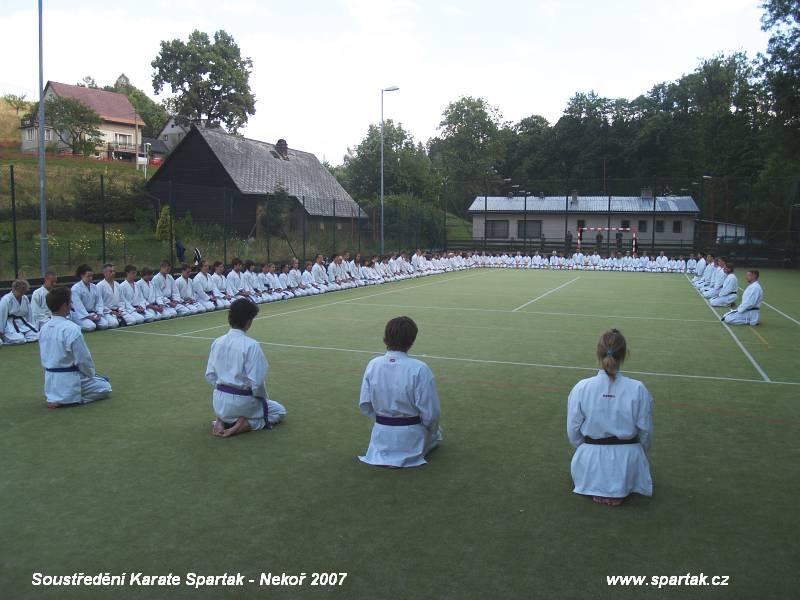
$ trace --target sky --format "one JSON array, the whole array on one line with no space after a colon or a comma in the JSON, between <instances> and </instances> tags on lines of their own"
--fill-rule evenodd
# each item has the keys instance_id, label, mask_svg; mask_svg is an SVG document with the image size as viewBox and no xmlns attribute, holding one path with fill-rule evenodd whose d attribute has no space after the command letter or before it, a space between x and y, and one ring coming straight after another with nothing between
<instances>
[{"instance_id":1,"label":"sky","mask_svg":"<svg viewBox=\"0 0 800 600\"><path fill-rule=\"evenodd\" d=\"M385 94L384 117L401 123L422 143L435 136L446 105L464 95L483 97L511 123L536 113L555 123L573 94L593 90L601 96L635 98L657 83L674 80L695 68L701 59L742 50L752 57L765 50L768 36L760 30L759 0L561 0L283 0L185 0L122 2L82 0L44 0L44 79L73 84L90 74L100 86L113 83L121 72L154 98L151 62L159 52L160 40L186 39L192 30L226 30L254 62L250 85L256 97L256 110L242 134L271 143L285 137L290 147L311 152L335 165L365 137L369 124L380 122L381 88L399 86L399 91ZM38 97L38 27L35 0L0 0L0 93L25 93L30 100Z\"/></svg>"}]
</instances>

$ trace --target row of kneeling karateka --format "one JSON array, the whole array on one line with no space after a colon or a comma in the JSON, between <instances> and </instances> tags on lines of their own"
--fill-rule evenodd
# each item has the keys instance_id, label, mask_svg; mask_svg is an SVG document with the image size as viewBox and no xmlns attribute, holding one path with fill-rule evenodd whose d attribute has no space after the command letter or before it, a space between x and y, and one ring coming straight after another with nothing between
<instances>
[{"instance_id":1,"label":"row of kneeling karateka","mask_svg":"<svg viewBox=\"0 0 800 600\"><path fill-rule=\"evenodd\" d=\"M600 369L596 375L578 382L569 394L567 412L567 438L576 449L571 464L575 493L591 497L597 504L620 505L631 493L652 496L652 481L647 454L652 438L653 399L643 383L619 373L627 353L625 339L617 329L604 333L596 347ZM370 360L363 375L358 405L362 414L374 421L367 451L358 458L366 464L391 468L424 466L427 455L443 441L440 401L433 373L428 365L408 354L419 333L415 322L406 316L390 320L383 331L387 352ZM260 310L254 302L242 298L233 301L227 316L231 329L212 343L204 377L212 387L212 405L215 416L211 429L213 435L224 438L254 430L270 429L286 417L286 407L268 397L266 386L269 366L260 343L246 334ZM80 327L70 319L71 289L63 287L50 290L45 298L53 316L43 325L40 337L40 355L45 374L45 394L48 408L75 406L107 398L113 390L107 377L98 376Z\"/></svg>"},{"instance_id":2,"label":"row of kneeling karateka","mask_svg":"<svg viewBox=\"0 0 800 600\"><path fill-rule=\"evenodd\" d=\"M604 257L597 251L585 254L579 250L571 254L553 251L549 256L536 252L531 255L519 252L515 254L501 253L474 253L468 256L466 265L471 266L502 268L513 268L589 270L663 273L682 273L693 272L696 266L696 259L690 255L687 260L682 256L669 258L663 251L657 256L651 259L648 254L640 255L629 252Z\"/></svg>"},{"instance_id":3,"label":"row of kneeling karateka","mask_svg":"<svg viewBox=\"0 0 800 600\"><path fill-rule=\"evenodd\" d=\"M760 318L760 307L765 297L759 280L760 276L759 271L754 269L747 271L746 278L748 285L743 293L741 301L737 304L737 298L739 286L734 264L723 257L718 257L710 254L705 257L701 257L697 262L695 273L692 283L709 303L715 307L732 308L720 319L728 324L758 325Z\"/></svg>"},{"instance_id":4,"label":"row of kneeling karateka","mask_svg":"<svg viewBox=\"0 0 800 600\"><path fill-rule=\"evenodd\" d=\"M358 253L352 260L348 254L334 256L326 266L322 255L317 255L314 262L306 262L302 272L298 260L282 265L278 271L273 263L259 264L234 258L231 270L226 274L224 265L218 261L210 265L203 260L196 274L188 264L183 264L179 276L173 276L171 262L162 260L159 272L144 266L141 272L133 265L125 266L124 280L118 283L114 264L104 264L102 271L103 279L95 285L93 268L82 264L75 273L79 280L72 287L70 319L87 332L200 313L227 308L236 298L246 298L258 304L395 281L467 268L448 257L445 265L437 255L430 260L419 250L410 261L404 253L363 261ZM46 294L56 286L57 276L50 270L45 276L42 286L28 298L29 285L23 280L14 281L11 291L0 300L0 344L18 344L37 341L40 328L52 316L45 302Z\"/></svg>"}]
</instances>

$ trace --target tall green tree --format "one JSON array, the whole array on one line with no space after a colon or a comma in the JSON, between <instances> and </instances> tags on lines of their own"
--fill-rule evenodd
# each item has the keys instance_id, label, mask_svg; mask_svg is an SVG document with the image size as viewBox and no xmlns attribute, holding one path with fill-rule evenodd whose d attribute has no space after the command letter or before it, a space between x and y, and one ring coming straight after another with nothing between
<instances>
[{"instance_id":1,"label":"tall green tree","mask_svg":"<svg viewBox=\"0 0 800 600\"><path fill-rule=\"evenodd\" d=\"M26 94L18 95L9 93L3 95L3 99L16 111L16 115L19 115L20 110L27 108L31 104L26 99Z\"/></svg>"},{"instance_id":2,"label":"tall green tree","mask_svg":"<svg viewBox=\"0 0 800 600\"><path fill-rule=\"evenodd\" d=\"M125 94L133 106L144 122L143 133L145 137L156 137L161 129L168 120L169 114L164 105L153 100L142 90L131 83L129 78L125 74L121 74L117 79L113 86L105 86L104 90Z\"/></svg>"},{"instance_id":3,"label":"tall green tree","mask_svg":"<svg viewBox=\"0 0 800 600\"><path fill-rule=\"evenodd\" d=\"M206 119L210 124L220 124L233 133L245 125L249 117L255 113L255 98L250 89L249 80L252 69L252 59L242 58L240 49L231 35L222 30L216 31L213 42L206 33L196 30L191 33L187 42L177 39L161 42L160 51L150 65L155 69L152 81L154 91L159 94L166 85L175 96L168 100L168 107L173 114L186 121Z\"/></svg>"}]
</instances>

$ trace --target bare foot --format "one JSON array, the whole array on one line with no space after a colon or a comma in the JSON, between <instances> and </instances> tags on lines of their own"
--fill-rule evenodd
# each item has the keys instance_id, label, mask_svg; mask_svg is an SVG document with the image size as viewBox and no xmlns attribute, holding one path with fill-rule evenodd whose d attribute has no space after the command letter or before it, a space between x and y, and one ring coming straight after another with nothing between
<instances>
[{"instance_id":1,"label":"bare foot","mask_svg":"<svg viewBox=\"0 0 800 600\"><path fill-rule=\"evenodd\" d=\"M224 424L220 419L216 419L213 423L212 430L212 435L222 437L225 431Z\"/></svg>"},{"instance_id":2,"label":"bare foot","mask_svg":"<svg viewBox=\"0 0 800 600\"><path fill-rule=\"evenodd\" d=\"M222 437L229 437L252 430L248 420L243 417L238 417L234 425L227 429L223 432Z\"/></svg>"},{"instance_id":3,"label":"bare foot","mask_svg":"<svg viewBox=\"0 0 800 600\"><path fill-rule=\"evenodd\" d=\"M63 407L64 406L60 403L54 402L47 402L47 408L50 409L58 409Z\"/></svg>"}]
</instances>

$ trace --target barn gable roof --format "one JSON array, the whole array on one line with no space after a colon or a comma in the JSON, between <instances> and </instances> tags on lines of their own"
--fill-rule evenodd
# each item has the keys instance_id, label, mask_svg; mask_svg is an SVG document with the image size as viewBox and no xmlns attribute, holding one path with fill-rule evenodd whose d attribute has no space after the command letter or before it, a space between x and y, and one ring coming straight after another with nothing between
<instances>
[{"instance_id":1,"label":"barn gable roof","mask_svg":"<svg viewBox=\"0 0 800 600\"><path fill-rule=\"evenodd\" d=\"M367 217L364 212L330 172L320 162L314 154L290 148L285 148L286 158L277 150L274 144L232 135L220 129L193 127L190 135L200 135L206 142L236 186L242 194L271 194L280 188L300 201L304 198L306 211L310 216ZM172 153L180 150L180 144Z\"/></svg>"}]
</instances>

